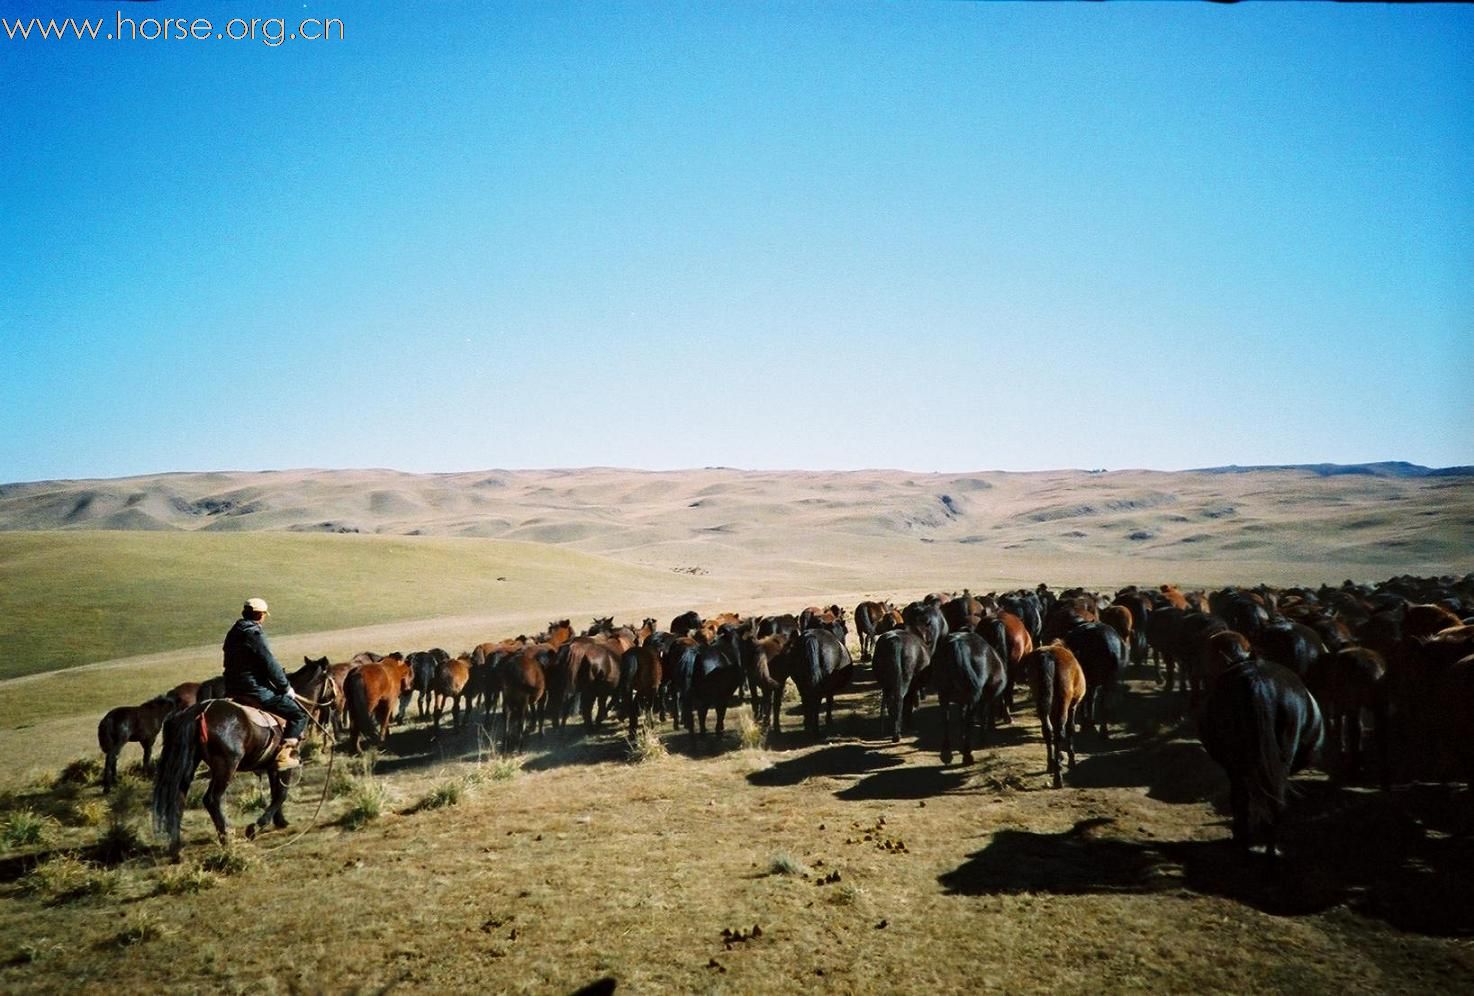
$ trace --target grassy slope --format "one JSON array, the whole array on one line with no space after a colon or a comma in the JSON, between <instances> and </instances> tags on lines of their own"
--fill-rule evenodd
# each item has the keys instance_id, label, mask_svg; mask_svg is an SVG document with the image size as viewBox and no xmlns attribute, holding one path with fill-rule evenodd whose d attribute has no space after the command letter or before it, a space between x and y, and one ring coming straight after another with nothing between
<instances>
[{"instance_id":1,"label":"grassy slope","mask_svg":"<svg viewBox=\"0 0 1474 996\"><path fill-rule=\"evenodd\" d=\"M563 598L613 587L638 590L669 582L658 572L549 546L475 539L262 533L87 532L0 533L0 585L5 609L0 614L0 679L61 669L98 661L218 642L246 597L260 594L273 606L271 633L274 638L401 620L423 619L562 604Z\"/></svg>"}]
</instances>

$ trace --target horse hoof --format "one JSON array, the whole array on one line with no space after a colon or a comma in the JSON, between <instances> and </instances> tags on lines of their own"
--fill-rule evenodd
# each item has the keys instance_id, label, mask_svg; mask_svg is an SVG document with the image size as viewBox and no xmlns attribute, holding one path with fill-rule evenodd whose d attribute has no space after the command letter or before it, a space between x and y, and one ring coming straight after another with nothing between
<instances>
[{"instance_id":1,"label":"horse hoof","mask_svg":"<svg viewBox=\"0 0 1474 996\"><path fill-rule=\"evenodd\" d=\"M951 763L953 755L950 751L944 751L940 753L940 758L943 765L947 765Z\"/></svg>"},{"instance_id":2,"label":"horse hoof","mask_svg":"<svg viewBox=\"0 0 1474 996\"><path fill-rule=\"evenodd\" d=\"M253 823L246 827L245 834L247 840L254 840L259 830L258 825Z\"/></svg>"},{"instance_id":3,"label":"horse hoof","mask_svg":"<svg viewBox=\"0 0 1474 996\"><path fill-rule=\"evenodd\" d=\"M286 829L289 825L289 821L283 816L278 815L273 818L273 826L277 829Z\"/></svg>"},{"instance_id":4,"label":"horse hoof","mask_svg":"<svg viewBox=\"0 0 1474 996\"><path fill-rule=\"evenodd\" d=\"M1052 780L1053 788L1064 788L1064 781L1061 773L1055 773Z\"/></svg>"},{"instance_id":5,"label":"horse hoof","mask_svg":"<svg viewBox=\"0 0 1474 996\"><path fill-rule=\"evenodd\" d=\"M897 732L897 734L892 734L891 739L892 743L900 743L900 736Z\"/></svg>"},{"instance_id":6,"label":"horse hoof","mask_svg":"<svg viewBox=\"0 0 1474 996\"><path fill-rule=\"evenodd\" d=\"M974 756L971 754L962 754L962 764L965 766L971 766L974 762Z\"/></svg>"}]
</instances>

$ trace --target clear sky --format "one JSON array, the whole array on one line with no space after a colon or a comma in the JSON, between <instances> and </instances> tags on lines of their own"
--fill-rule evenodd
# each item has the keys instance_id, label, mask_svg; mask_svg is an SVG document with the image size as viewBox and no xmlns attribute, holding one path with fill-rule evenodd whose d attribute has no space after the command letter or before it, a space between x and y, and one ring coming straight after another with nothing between
<instances>
[{"instance_id":1,"label":"clear sky","mask_svg":"<svg viewBox=\"0 0 1474 996\"><path fill-rule=\"evenodd\" d=\"M1 2L5 17L160 18L341 17L341 42L0 40L0 481L214 469L389 467L410 471L561 466L974 469L1113 468L1403 459L1431 465L1474 464L1474 8L1437 6L889 3L273 3L266 0L41 3Z\"/></svg>"}]
</instances>

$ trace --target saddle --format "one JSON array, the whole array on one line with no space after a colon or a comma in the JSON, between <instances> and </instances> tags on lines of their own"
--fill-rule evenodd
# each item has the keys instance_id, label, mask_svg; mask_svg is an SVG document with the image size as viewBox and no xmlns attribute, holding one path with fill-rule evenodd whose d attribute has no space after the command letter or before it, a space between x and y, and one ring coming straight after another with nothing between
<instances>
[{"instance_id":1,"label":"saddle","mask_svg":"<svg viewBox=\"0 0 1474 996\"><path fill-rule=\"evenodd\" d=\"M276 756L283 742L286 725L286 720L259 707L255 700L242 697L226 699L240 708L251 724L267 734L262 747L249 756L242 758L240 767L244 770L253 770ZM202 733L204 720L203 713L201 717Z\"/></svg>"}]
</instances>

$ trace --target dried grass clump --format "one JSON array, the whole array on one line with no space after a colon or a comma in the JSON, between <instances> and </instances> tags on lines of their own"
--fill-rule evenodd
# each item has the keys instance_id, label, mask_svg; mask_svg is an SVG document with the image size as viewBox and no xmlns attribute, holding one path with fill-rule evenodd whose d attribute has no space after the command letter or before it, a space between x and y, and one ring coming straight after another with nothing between
<instances>
[{"instance_id":1,"label":"dried grass clump","mask_svg":"<svg viewBox=\"0 0 1474 996\"><path fill-rule=\"evenodd\" d=\"M228 877L242 874L259 866L261 860L255 852L245 848L217 847L201 860L200 867L206 872Z\"/></svg>"},{"instance_id":2,"label":"dried grass clump","mask_svg":"<svg viewBox=\"0 0 1474 996\"><path fill-rule=\"evenodd\" d=\"M96 756L88 756L73 760L60 771L54 782L54 786L71 785L83 787L100 783L102 771L102 764Z\"/></svg>"},{"instance_id":3,"label":"dried grass clump","mask_svg":"<svg viewBox=\"0 0 1474 996\"><path fill-rule=\"evenodd\" d=\"M120 875L113 870L99 868L80 859L75 854L65 853L53 857L39 864L20 880L19 886L22 893L40 898L49 905L56 905L84 898L106 896L115 893L120 883Z\"/></svg>"},{"instance_id":4,"label":"dried grass clump","mask_svg":"<svg viewBox=\"0 0 1474 996\"><path fill-rule=\"evenodd\" d=\"M146 911L140 911L109 941L114 947L127 948L162 938L168 932L156 915Z\"/></svg>"},{"instance_id":5,"label":"dried grass clump","mask_svg":"<svg viewBox=\"0 0 1474 996\"><path fill-rule=\"evenodd\" d=\"M669 750L655 729L647 725L639 728L635 736L628 740L631 760L640 764L666 759L669 755Z\"/></svg>"},{"instance_id":6,"label":"dried grass clump","mask_svg":"<svg viewBox=\"0 0 1474 996\"><path fill-rule=\"evenodd\" d=\"M744 749L753 750L760 750L766 744L766 731L753 718L749 712L739 714L737 723L740 743Z\"/></svg>"},{"instance_id":7,"label":"dried grass clump","mask_svg":"<svg viewBox=\"0 0 1474 996\"><path fill-rule=\"evenodd\" d=\"M809 875L810 871L807 866L787 852L778 852L772 859L769 870L769 875L780 875L802 877Z\"/></svg>"},{"instance_id":8,"label":"dried grass clump","mask_svg":"<svg viewBox=\"0 0 1474 996\"><path fill-rule=\"evenodd\" d=\"M346 829L356 830L379 818L389 802L386 788L380 781L370 776L362 776L354 779L352 787L347 794L348 808L340 821Z\"/></svg>"},{"instance_id":9,"label":"dried grass clump","mask_svg":"<svg viewBox=\"0 0 1474 996\"><path fill-rule=\"evenodd\" d=\"M160 877L157 884L157 894L166 895L178 895L195 894L214 887L219 881L217 875L199 866L187 868L173 867L166 869Z\"/></svg>"},{"instance_id":10,"label":"dried grass clump","mask_svg":"<svg viewBox=\"0 0 1474 996\"><path fill-rule=\"evenodd\" d=\"M470 773L464 777L467 785L474 788L487 783L510 780L520 774L522 762L519 758L512 756L493 755L478 762Z\"/></svg>"},{"instance_id":11,"label":"dried grass clump","mask_svg":"<svg viewBox=\"0 0 1474 996\"><path fill-rule=\"evenodd\" d=\"M0 843L6 850L44 845L54 840L59 823L51 817L27 807L11 812L0 823Z\"/></svg>"},{"instance_id":12,"label":"dried grass clump","mask_svg":"<svg viewBox=\"0 0 1474 996\"><path fill-rule=\"evenodd\" d=\"M448 780L434 787L429 794L414 807L416 811L430 810L458 805L462 800L465 790L463 782L459 780Z\"/></svg>"},{"instance_id":13,"label":"dried grass clump","mask_svg":"<svg viewBox=\"0 0 1474 996\"><path fill-rule=\"evenodd\" d=\"M67 812L66 821L69 825L83 827L100 827L107 821L111 811L109 805L103 800L96 797L75 802Z\"/></svg>"}]
</instances>

